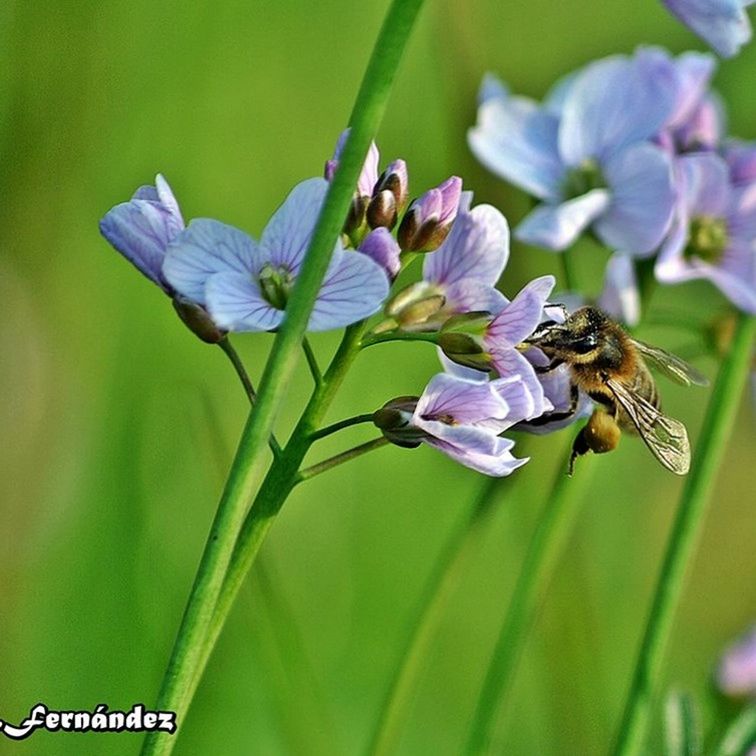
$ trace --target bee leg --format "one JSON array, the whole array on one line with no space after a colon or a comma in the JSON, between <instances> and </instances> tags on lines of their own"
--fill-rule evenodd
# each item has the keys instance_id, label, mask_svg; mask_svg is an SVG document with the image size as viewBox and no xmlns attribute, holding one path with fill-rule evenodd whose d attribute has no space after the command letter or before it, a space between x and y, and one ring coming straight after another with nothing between
<instances>
[{"instance_id":1,"label":"bee leg","mask_svg":"<svg viewBox=\"0 0 756 756\"><path fill-rule=\"evenodd\" d=\"M566 410L547 413L527 422L533 426L542 426L552 422L556 422L570 418L575 414L579 403L579 391L576 385L572 384L570 388L570 405Z\"/></svg>"},{"instance_id":2,"label":"bee leg","mask_svg":"<svg viewBox=\"0 0 756 756\"><path fill-rule=\"evenodd\" d=\"M613 416L602 410L597 409L591 416L587 424L583 427L574 441L567 474L572 477L576 458L591 451L597 454L607 453L615 449L619 443L621 432Z\"/></svg>"},{"instance_id":3,"label":"bee leg","mask_svg":"<svg viewBox=\"0 0 756 756\"><path fill-rule=\"evenodd\" d=\"M554 358L548 365L540 366L534 366L534 371L538 374L542 374L550 372L555 369L564 364L564 360L560 358Z\"/></svg>"}]
</instances>

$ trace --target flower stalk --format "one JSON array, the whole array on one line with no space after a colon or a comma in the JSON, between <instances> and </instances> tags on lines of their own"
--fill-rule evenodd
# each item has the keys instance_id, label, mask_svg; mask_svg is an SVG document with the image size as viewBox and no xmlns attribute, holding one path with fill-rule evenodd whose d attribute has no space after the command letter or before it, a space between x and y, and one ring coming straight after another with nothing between
<instances>
[{"instance_id":1,"label":"flower stalk","mask_svg":"<svg viewBox=\"0 0 756 756\"><path fill-rule=\"evenodd\" d=\"M706 414L690 474L686 481L664 559L626 703L615 752L619 756L628 756L642 753L660 687L664 655L670 635L675 612L685 584L686 574L700 537L714 483L726 451L742 393L750 368L752 342L756 328L756 318L740 314L729 352L719 371Z\"/></svg>"},{"instance_id":2,"label":"flower stalk","mask_svg":"<svg viewBox=\"0 0 756 756\"><path fill-rule=\"evenodd\" d=\"M351 129L317 223L300 272L287 303L286 314L262 376L255 406L248 419L211 529L158 698L157 709L175 711L180 727L216 636L230 606L220 615L216 615L223 586L252 497L265 476L263 449L269 442L274 422L298 363L298 355L311 312L328 267L335 242L339 236L366 153L383 115L403 51L423 0L393 0L369 63L350 120ZM303 441L288 453L291 440L279 464L274 463L271 471L281 482L280 490L288 493L301 462L298 453L308 445ZM166 755L172 751L176 737L151 732L144 741L143 756ZM254 517L266 526L256 529L251 559L282 501L268 502ZM330 393L327 387L316 391L314 398Z\"/></svg>"}]
</instances>

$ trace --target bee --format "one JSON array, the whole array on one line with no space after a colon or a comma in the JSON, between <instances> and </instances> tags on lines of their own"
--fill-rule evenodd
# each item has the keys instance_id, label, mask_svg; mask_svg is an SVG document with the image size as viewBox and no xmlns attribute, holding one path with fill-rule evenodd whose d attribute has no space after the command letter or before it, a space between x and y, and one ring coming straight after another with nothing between
<instances>
[{"instance_id":1,"label":"bee","mask_svg":"<svg viewBox=\"0 0 756 756\"><path fill-rule=\"evenodd\" d=\"M685 475L690 467L690 447L685 426L680 422L663 414L657 389L647 363L672 379L684 385L708 385L707 379L694 368L672 354L633 338L619 325L597 308L589 306L575 311L560 324L552 321L543 324L524 344L539 348L550 360L549 364L536 370L544 373L566 363L571 377L571 409L559 416L567 416L577 408L579 391L585 392L596 404L596 408L575 439L569 464L568 475L572 475L576 458L591 451L599 454L611 451L618 445L622 431L639 435L661 464L675 474ZM544 416L547 421L555 419L553 414Z\"/></svg>"}]
</instances>

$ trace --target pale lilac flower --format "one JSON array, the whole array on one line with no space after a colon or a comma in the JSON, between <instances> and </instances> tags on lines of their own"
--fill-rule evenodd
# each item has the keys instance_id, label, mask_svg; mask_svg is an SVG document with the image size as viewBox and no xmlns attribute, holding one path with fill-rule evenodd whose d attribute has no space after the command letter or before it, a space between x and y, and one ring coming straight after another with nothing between
<instances>
[{"instance_id":1,"label":"pale lilac flower","mask_svg":"<svg viewBox=\"0 0 756 756\"><path fill-rule=\"evenodd\" d=\"M437 187L430 189L411 203L399 227L398 240L403 251L427 252L434 250L441 244L448 234L457 215L461 197L462 181L459 177L452 176Z\"/></svg>"},{"instance_id":2,"label":"pale lilac flower","mask_svg":"<svg viewBox=\"0 0 756 756\"><path fill-rule=\"evenodd\" d=\"M425 256L423 267L423 279L405 288L388 305L387 314L398 319L405 328L435 329L452 315L477 311L498 312L507 301L495 286L509 259L509 228L505 217L491 205L479 205L471 209L472 193L464 192L459 203L459 212L449 234L437 250ZM415 318L408 316L409 308L419 310L419 316ZM428 309L418 306L425 302L430 302Z\"/></svg>"},{"instance_id":3,"label":"pale lilac flower","mask_svg":"<svg viewBox=\"0 0 756 756\"><path fill-rule=\"evenodd\" d=\"M169 246L163 268L166 279L180 293L207 308L216 323L227 330L242 331L274 331L283 321L288 297L298 275L328 187L324 179L315 178L304 181L295 187L267 224L259 243L240 230L215 220L203 219L193 221ZM368 255L346 251L338 240L308 324L308 330L319 331L342 327L369 316L380 308L388 292L388 280L383 270Z\"/></svg>"},{"instance_id":4,"label":"pale lilac flower","mask_svg":"<svg viewBox=\"0 0 756 756\"><path fill-rule=\"evenodd\" d=\"M375 142L371 141L366 159L358 179L357 192L359 196L370 198L378 181L378 169L380 158L380 154ZM337 141L333 157L326 161L324 174L326 179L331 182L338 166L340 156L350 132L349 127L342 132Z\"/></svg>"},{"instance_id":5,"label":"pale lilac flower","mask_svg":"<svg viewBox=\"0 0 756 756\"><path fill-rule=\"evenodd\" d=\"M750 40L752 33L751 26L745 10L754 0L662 0L663 4L681 21L706 42L722 57L731 57L737 54L742 45Z\"/></svg>"},{"instance_id":6,"label":"pale lilac flower","mask_svg":"<svg viewBox=\"0 0 756 756\"><path fill-rule=\"evenodd\" d=\"M384 227L378 227L367 234L360 244L358 251L366 255L383 268L389 278L392 282L400 271L400 255L401 251L398 244L388 229Z\"/></svg>"},{"instance_id":7,"label":"pale lilac flower","mask_svg":"<svg viewBox=\"0 0 756 756\"><path fill-rule=\"evenodd\" d=\"M471 150L487 168L544 201L517 227L517 236L524 241L560 251L568 247L590 226L607 246L640 256L654 252L668 229L674 201L671 158L660 146L650 143L669 120L676 103L676 88L671 86L669 66L656 65L639 55L634 58L615 56L594 62L572 76L562 80L543 105L521 97L509 97L503 90L497 95L488 80L485 98L479 108L477 125L468 132Z\"/></svg>"},{"instance_id":8,"label":"pale lilac flower","mask_svg":"<svg viewBox=\"0 0 756 756\"><path fill-rule=\"evenodd\" d=\"M756 315L756 183L734 188L730 181L729 167L722 158L712 153L703 154L683 156L679 160L680 197L673 227L658 256L655 268L656 277L663 283L675 283L702 278L710 280L740 309Z\"/></svg>"},{"instance_id":9,"label":"pale lilac flower","mask_svg":"<svg viewBox=\"0 0 756 756\"><path fill-rule=\"evenodd\" d=\"M390 402L375 414L375 421L389 440L403 446L414 446L425 443L438 449L463 465L491 476L506 476L529 460L516 458L510 453L515 442L498 435L522 419L518 407L522 405L522 397L526 390L518 376L511 376L498 382L470 381L447 374L438 374L432 379L419 399L404 398Z\"/></svg>"},{"instance_id":10,"label":"pale lilac flower","mask_svg":"<svg viewBox=\"0 0 756 756\"><path fill-rule=\"evenodd\" d=\"M733 139L724 144L722 153L729 167L731 181L734 186L739 187L756 181L756 143Z\"/></svg>"},{"instance_id":11,"label":"pale lilac flower","mask_svg":"<svg viewBox=\"0 0 756 756\"><path fill-rule=\"evenodd\" d=\"M100 231L110 244L167 294L171 297L174 291L161 270L167 246L184 229L184 223L179 207L170 187L162 175L157 174L154 186L142 186L136 191L131 200L115 206L99 222Z\"/></svg>"},{"instance_id":12,"label":"pale lilac flower","mask_svg":"<svg viewBox=\"0 0 756 756\"><path fill-rule=\"evenodd\" d=\"M717 681L722 692L731 696L756 696L756 628L753 628L748 634L731 645L725 650L717 671Z\"/></svg>"},{"instance_id":13,"label":"pale lilac flower","mask_svg":"<svg viewBox=\"0 0 756 756\"><path fill-rule=\"evenodd\" d=\"M616 253L610 258L606 268L603 290L597 302L598 307L615 319L633 327L639 323L641 314L640 294L638 287L634 262L632 258L627 255Z\"/></svg>"}]
</instances>

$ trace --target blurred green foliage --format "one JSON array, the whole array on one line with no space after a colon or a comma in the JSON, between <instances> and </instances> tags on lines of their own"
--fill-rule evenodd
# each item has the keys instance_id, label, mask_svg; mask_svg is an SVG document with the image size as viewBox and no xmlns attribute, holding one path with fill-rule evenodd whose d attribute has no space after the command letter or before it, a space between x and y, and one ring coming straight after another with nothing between
<instances>
[{"instance_id":1,"label":"blurred green foliage","mask_svg":"<svg viewBox=\"0 0 756 756\"><path fill-rule=\"evenodd\" d=\"M199 343L179 324L168 302L100 239L96 221L159 170L171 181L187 217L214 216L257 233L294 182L319 172L346 120L386 4L330 0L320 3L226 0L220 3L6 0L0 6L0 435L0 586L1 718L19 722L37 700L62 709L153 703L230 457L246 413L245 399L220 351ZM184 754L331 754L360 752L368 738L424 579L447 534L463 519L484 480L431 450L387 448L300 487L284 508L211 662L175 753ZM681 482L664 472L638 441L626 440L618 452L598 461L580 519L525 653L501 730L503 754L605 753L614 732ZM379 140L384 158L405 157L415 194L453 173L516 222L527 206L523 197L484 172L464 144L481 74L492 69L522 93L540 95L557 76L597 56L658 42L676 51L702 46L654 1L429 0L403 66ZM531 462L503 486L485 537L448 610L401 743L401 754L458 753L528 536L570 435L528 440ZM710 672L722 645L756 618L753 410L745 401L678 619L667 669L669 683L708 698L707 725L733 712L710 695ZM393 395L418 393L437 367L434 352L421 345L388 345L365 353L339 398L331 419L374 409ZM0 742L0 753L135 754L141 736L37 733L27 744ZM756 112L751 79L756 50L754 46L721 67L715 83L729 104L732 132L752 138ZM712 318L724 303L709 286L698 285L657 291L651 312L677 309L696 321ZM516 245L502 285L509 295L535 274L559 271L556 256ZM707 393L663 385L668 412L687 421L695 444ZM578 263L589 293L597 293L606 253L587 246ZM239 337L237 346L258 378L270 337ZM305 373L293 384L279 431L284 437L310 389ZM692 338L678 330L646 328L643 336L671 349L688 350ZM317 457L371 436L363 427L320 446ZM312 339L321 355L334 348L334 333ZM660 710L652 753L662 747ZM716 362L707 357L698 363L712 375Z\"/></svg>"}]
</instances>

